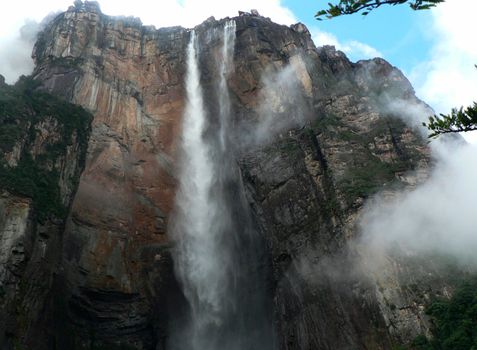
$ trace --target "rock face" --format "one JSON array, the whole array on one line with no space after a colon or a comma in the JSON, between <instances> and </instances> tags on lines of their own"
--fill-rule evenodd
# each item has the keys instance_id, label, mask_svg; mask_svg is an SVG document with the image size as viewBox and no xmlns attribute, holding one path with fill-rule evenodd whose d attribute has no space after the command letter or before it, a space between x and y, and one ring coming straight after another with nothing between
<instances>
[{"instance_id":1,"label":"rock face","mask_svg":"<svg viewBox=\"0 0 477 350\"><path fill-rule=\"evenodd\" d=\"M52 315L46 312L60 267L63 233L66 216L75 193L78 181L84 165L90 128L90 115L81 108L57 99L53 96L36 91L37 83L28 78L22 79L13 87L5 85L0 86L0 132L1 136L0 179L1 188L0 193L0 344L3 349L16 349L20 344L33 349L37 343L41 348L47 346L37 339L44 339L44 326Z\"/></svg>"},{"instance_id":2,"label":"rock face","mask_svg":"<svg viewBox=\"0 0 477 350\"><path fill-rule=\"evenodd\" d=\"M316 48L305 25L281 26L257 15L236 17L235 69L228 80L237 148L233 153L241 170L243 190L252 211L257 229L266 243L261 259L274 321L277 349L390 349L430 330L422 308L429 296L450 290L437 265L425 270L419 261L407 266L388 256L381 273L366 269L360 248L350 249L347 244L357 235L356 225L365 199L382 188L391 196L397 186L414 186L428 166L429 154L424 140L384 105L390 100L421 105L405 76L381 58L353 63L332 47ZM47 230L33 218L31 200L2 191L0 209L8 214L0 224L2 243L0 261L9 268L0 270L0 277L18 290L20 281L36 273L34 266L41 268L46 277L41 279L41 286L26 282L23 300L30 299L25 323L6 324L3 341L8 337L33 349L87 349L110 348L165 349L169 330L180 316L186 302L174 275L167 226L173 205L178 172L176 168L183 110L186 49L191 32L181 27L157 29L143 26L137 18L113 18L102 14L96 2L84 2L57 16L40 34L34 50L36 66L33 76L44 90L86 108L94 115L85 166L77 185L72 179L79 175L81 154L73 141L66 156L75 160L70 168L59 166L62 203L69 208L66 223L47 223ZM211 18L195 29L200 39L202 83L213 128L218 74L215 61L221 50L220 32L225 22ZM34 127L38 137L27 147L32 156L41 154L46 139L54 139L55 120L45 119ZM14 143L4 160L14 168L25 145ZM431 268L433 277L423 280Z\"/></svg>"}]
</instances>

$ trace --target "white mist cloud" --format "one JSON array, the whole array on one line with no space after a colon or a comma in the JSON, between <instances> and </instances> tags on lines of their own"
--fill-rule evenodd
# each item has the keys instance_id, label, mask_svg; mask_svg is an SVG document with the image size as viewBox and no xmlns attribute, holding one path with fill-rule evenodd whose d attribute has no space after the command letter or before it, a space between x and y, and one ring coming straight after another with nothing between
<instances>
[{"instance_id":1,"label":"white mist cloud","mask_svg":"<svg viewBox=\"0 0 477 350\"><path fill-rule=\"evenodd\" d=\"M448 0L432 10L432 22L430 26L426 27L427 33L433 41L429 59L416 67L410 75L419 96L433 107L437 113L449 113L451 108L469 105L473 101L477 101L477 70L474 66L477 62L477 47L475 43L475 14L477 10L477 0ZM477 136L472 138L477 142Z\"/></svg>"},{"instance_id":2,"label":"white mist cloud","mask_svg":"<svg viewBox=\"0 0 477 350\"><path fill-rule=\"evenodd\" d=\"M438 140L441 142L433 141L430 146L435 163L427 180L413 188L392 195L388 192L384 192L367 202L360 226L362 234L360 243L368 252L367 256L372 257L399 248L402 254L416 255L437 253L450 256L465 264L477 265L475 254L477 247L477 211L476 207L477 189L477 146L466 144L458 140L454 142ZM412 71L411 78L418 95L438 113L448 113L451 108L469 104L477 99L477 70L474 66L477 62L477 47L475 43L474 13L477 9L477 2L473 0L448 0L432 10L432 24L426 28L433 41L429 60L421 64ZM431 111L423 104L416 104L409 101L389 100L384 102L386 110L403 119L409 125L427 134L427 130L420 127L421 122L426 120Z\"/></svg>"},{"instance_id":3,"label":"white mist cloud","mask_svg":"<svg viewBox=\"0 0 477 350\"><path fill-rule=\"evenodd\" d=\"M137 0L132 3L130 1L120 2L113 0L102 0L100 3L103 12L110 15L133 15L141 18L144 24L151 24L160 27L166 26L181 25L187 27L191 27L200 23L212 15L218 19L229 16L230 17L238 15L238 11L249 11L256 8L262 16L270 17L275 22L283 24L292 24L296 22L296 18L290 10L282 5L280 0L263 0L259 1L249 0L243 0L239 2L210 0L163 0L159 2L153 2L149 0Z\"/></svg>"},{"instance_id":4,"label":"white mist cloud","mask_svg":"<svg viewBox=\"0 0 477 350\"><path fill-rule=\"evenodd\" d=\"M346 54L353 60L366 59L378 57L384 57L384 55L376 49L364 43L354 40L346 41L342 42L334 35L330 33L322 31L316 28L311 28L312 38L316 46L330 45L335 46L338 50L342 51Z\"/></svg>"},{"instance_id":5,"label":"white mist cloud","mask_svg":"<svg viewBox=\"0 0 477 350\"><path fill-rule=\"evenodd\" d=\"M36 21L31 20L27 20L21 28L14 34L0 39L0 74L4 75L5 79L7 83L13 83L21 74L29 74L33 69L33 62L31 58L31 54L36 35L39 25Z\"/></svg>"},{"instance_id":6,"label":"white mist cloud","mask_svg":"<svg viewBox=\"0 0 477 350\"><path fill-rule=\"evenodd\" d=\"M429 178L423 184L412 190L400 193L390 200L382 196L369 201L361 224L361 228L363 233L362 242L371 252L381 252L398 247L404 251L416 253L437 253L452 256L464 264L477 263L475 252L477 248L477 211L476 206L477 184L477 146L460 143L451 145L445 142L433 144L433 150L438 162L436 167Z\"/></svg>"},{"instance_id":7,"label":"white mist cloud","mask_svg":"<svg viewBox=\"0 0 477 350\"><path fill-rule=\"evenodd\" d=\"M245 122L242 129L239 134L240 142L245 146L266 144L275 139L278 135L281 139L283 133L287 131L291 128L303 127L310 115L307 111L306 97L311 97L312 82L307 70L305 62L302 55L298 54L291 57L289 64L279 67L272 65L265 69L262 75L261 80L262 89L260 91L259 96L260 104L258 110L258 119L251 124Z\"/></svg>"},{"instance_id":8,"label":"white mist cloud","mask_svg":"<svg viewBox=\"0 0 477 350\"><path fill-rule=\"evenodd\" d=\"M197 25L209 17L214 16L218 19L229 16L236 16L239 10L246 11L256 9L264 16L270 17L273 21L283 24L291 24L297 21L291 11L282 5L280 0L263 0L259 2L252 0L243 0L239 3L227 1L209 0L163 0L159 1L141 0L130 1L103 0L99 1L103 13L110 15L118 15L140 17L144 24L159 27L179 25L190 27ZM3 9L0 13L0 68L0 74L5 75L7 83L13 83L22 74L30 74L33 68L31 53L34 42L34 37L20 34L20 29L26 25L30 28L32 24L38 23L51 12L64 11L73 4L73 0L46 0L42 1L18 0L8 2L8 9Z\"/></svg>"},{"instance_id":9,"label":"white mist cloud","mask_svg":"<svg viewBox=\"0 0 477 350\"><path fill-rule=\"evenodd\" d=\"M428 123L428 118L435 113L430 107L423 103L411 103L407 100L394 98L385 95L381 97L380 101L383 105L382 109L383 111L401 119L410 127L411 127L425 139L429 136L429 130L423 126L423 123Z\"/></svg>"},{"instance_id":10,"label":"white mist cloud","mask_svg":"<svg viewBox=\"0 0 477 350\"><path fill-rule=\"evenodd\" d=\"M431 148L436 164L428 180L414 189L399 193L393 198L388 198L383 194L369 201L361 224L362 238L361 243L368 251L368 256L375 256L400 248L401 252L420 255L437 253L450 256L465 264L477 265L475 254L477 247L476 210L477 186L477 146L461 144L453 145L449 143L433 142ZM477 69L473 68L477 61L477 51L473 15L477 9L477 3L473 0L447 0L432 11L432 24L428 30L434 41L432 46L430 59L415 68L411 75L417 94L433 107L437 113L448 113L451 108L469 104L477 99ZM388 107L395 115L399 115L410 125L423 131L419 123L426 119L429 112L423 105L408 104L403 101L389 101ZM475 141L476 137L470 137L466 134L468 140Z\"/></svg>"},{"instance_id":11,"label":"white mist cloud","mask_svg":"<svg viewBox=\"0 0 477 350\"><path fill-rule=\"evenodd\" d=\"M7 83L14 83L19 76L23 74L30 74L33 69L33 62L31 58L32 49L36 38L36 34L40 27L41 20L50 14L59 10L65 10L70 3L63 0L33 1L20 0L8 2L8 9L5 7L0 13L0 74L5 76Z\"/></svg>"},{"instance_id":12,"label":"white mist cloud","mask_svg":"<svg viewBox=\"0 0 477 350\"><path fill-rule=\"evenodd\" d=\"M454 142L431 142L431 149L435 162L435 167L431 169L429 178L415 188L398 193L389 199L389 193L383 193L367 202L361 225L362 237L360 242L369 252L368 256L378 256L382 253L389 252L398 247L403 254L441 254L451 256L464 264L476 264L475 252L477 248L476 210L477 186L477 146L467 144L458 140ZM438 113L448 113L452 107L467 105L477 99L477 70L473 67L477 60L477 48L474 44L475 38L475 31L473 23L473 14L477 9L477 3L473 0L449 0L432 10L432 24L428 30L434 41L432 46L430 59L414 69L411 76L418 95ZM420 128L421 122L426 120L431 111L423 104L415 104L408 101L390 100L386 102L386 108L394 115L399 116L409 124L427 134L427 130Z\"/></svg>"}]
</instances>

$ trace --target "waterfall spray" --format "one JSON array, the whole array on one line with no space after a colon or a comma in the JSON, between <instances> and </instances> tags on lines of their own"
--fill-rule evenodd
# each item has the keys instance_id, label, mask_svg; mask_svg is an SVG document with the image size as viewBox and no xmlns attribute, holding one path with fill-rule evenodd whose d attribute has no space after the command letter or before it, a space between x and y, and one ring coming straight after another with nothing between
<instances>
[{"instance_id":1,"label":"waterfall spray","mask_svg":"<svg viewBox=\"0 0 477 350\"><path fill-rule=\"evenodd\" d=\"M254 250L260 245L253 241L252 226L230 140L231 106L227 83L228 76L233 70L233 61L236 25L234 21L227 21L223 28L222 47L217 69L219 75L215 90L218 115L217 124L210 124L210 111L206 110L203 91L200 81L200 41L196 32L192 31L187 50L187 73L185 82L187 101L183 121L181 169L175 214L172 220L171 229L177 243L174 257L176 274L182 286L189 308L187 320L176 333L171 341L170 348L184 350L236 350L269 349L262 340L272 338L264 329L269 329L262 310L264 304L256 278L258 274L254 258L259 254Z\"/></svg>"},{"instance_id":2,"label":"waterfall spray","mask_svg":"<svg viewBox=\"0 0 477 350\"><path fill-rule=\"evenodd\" d=\"M206 127L206 114L204 110L203 92L200 83L200 74L198 66L198 42L196 34L193 30L187 52L187 72L186 83L187 103L184 115L182 143L183 159L179 188L176 200L178 213L174 229L178 243L176 258L176 270L191 308L191 318L188 331L193 349L212 349L210 342L213 338L210 333L225 322L229 294L227 292L229 273L226 266L229 266L228 255L221 251L222 232L219 214L222 209L216 199L211 196L212 185L216 176L211 155L210 146L202 136Z\"/></svg>"},{"instance_id":3,"label":"waterfall spray","mask_svg":"<svg viewBox=\"0 0 477 350\"><path fill-rule=\"evenodd\" d=\"M221 301L218 295L221 282L225 277L220 270L216 269L217 262L212 261L217 242L211 220L214 208L209 198L209 193L213 179L213 170L210 165L209 151L208 146L203 137L203 133L206 122L204 108L203 97L197 60L197 39L194 31L192 32L187 54L187 72L186 84L188 101L185 112L183 135L183 152L187 166L183 167L179 191L177 201L182 212L181 218L180 243L178 258L178 270L184 286L184 291L192 307L193 326L197 327L196 332L210 323L220 323L220 318Z\"/></svg>"},{"instance_id":4,"label":"waterfall spray","mask_svg":"<svg viewBox=\"0 0 477 350\"><path fill-rule=\"evenodd\" d=\"M224 28L222 52L222 58L220 66L219 100L220 126L220 143L222 152L226 151L226 134L229 127L229 121L231 110L229 92L227 85L227 78L233 69L233 61L235 38L236 24L234 20L226 22Z\"/></svg>"}]
</instances>

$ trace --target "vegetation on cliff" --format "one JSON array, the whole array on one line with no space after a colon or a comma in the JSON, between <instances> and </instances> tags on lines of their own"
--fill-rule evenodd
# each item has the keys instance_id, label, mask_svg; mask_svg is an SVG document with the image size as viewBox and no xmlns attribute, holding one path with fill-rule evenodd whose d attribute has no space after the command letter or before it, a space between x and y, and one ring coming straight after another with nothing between
<instances>
[{"instance_id":1,"label":"vegetation on cliff","mask_svg":"<svg viewBox=\"0 0 477 350\"><path fill-rule=\"evenodd\" d=\"M477 329L476 325L477 319L477 279L473 278L462 282L455 292L451 299L435 299L429 306L426 311L431 318L433 323L433 339L429 339L422 335L416 338L413 343L411 348L417 350L462 350L477 349Z\"/></svg>"},{"instance_id":2,"label":"vegetation on cliff","mask_svg":"<svg viewBox=\"0 0 477 350\"><path fill-rule=\"evenodd\" d=\"M313 126L318 134L344 144L349 143L353 148L353 152L343 159L348 165L343 175L338 178L337 187L343 195L346 203L352 207L358 198L367 198L374 194L388 184L395 183L396 175L415 168L420 157L413 147L404 147L399 141L405 129L405 123L396 117L388 116L377 119L366 134L346 125L340 118L334 115L327 115L326 117L317 119ZM376 146L376 140L387 140L392 146L398 157L385 159L382 153L387 150L379 150Z\"/></svg>"},{"instance_id":3,"label":"vegetation on cliff","mask_svg":"<svg viewBox=\"0 0 477 350\"><path fill-rule=\"evenodd\" d=\"M80 162L84 162L90 126L91 115L81 107L71 104L38 89L39 83L29 77L22 77L13 87L5 84L0 84L0 149L2 153L0 160L0 187L15 193L30 197L40 219L44 219L50 215L61 217L67 214L61 198L59 183L60 179L59 159L65 159L69 147L75 143L79 144L79 151L82 155ZM43 151L34 150L34 144L42 131L46 139L41 141L45 146ZM48 119L54 123L54 130L42 130L42 124L48 123ZM17 159L13 163L6 160L8 154Z\"/></svg>"}]
</instances>

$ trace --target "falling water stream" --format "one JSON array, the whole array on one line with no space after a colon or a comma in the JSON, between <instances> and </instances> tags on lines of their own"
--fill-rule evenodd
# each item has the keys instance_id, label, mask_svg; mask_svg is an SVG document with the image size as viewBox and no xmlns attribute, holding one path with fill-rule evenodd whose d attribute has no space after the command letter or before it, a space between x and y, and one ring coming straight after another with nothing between
<instances>
[{"instance_id":1,"label":"falling water stream","mask_svg":"<svg viewBox=\"0 0 477 350\"><path fill-rule=\"evenodd\" d=\"M189 350L231 350L270 349L265 343L271 343L270 327L260 289L254 262L257 255L253 227L241 186L239 172L234 160L230 140L231 106L227 80L233 69L234 48L236 27L234 21L226 21L223 28L221 53L217 64L218 80L214 89L218 114L215 125L210 122L211 116L204 103L204 92L201 85L200 60L201 52L199 34L192 30L187 50L187 73L185 82L187 100L183 122L181 171L176 199L176 214L173 220L172 230L177 244L174 257L176 274L181 284L189 309L187 319L175 333L168 347L172 349Z\"/></svg>"}]
</instances>

